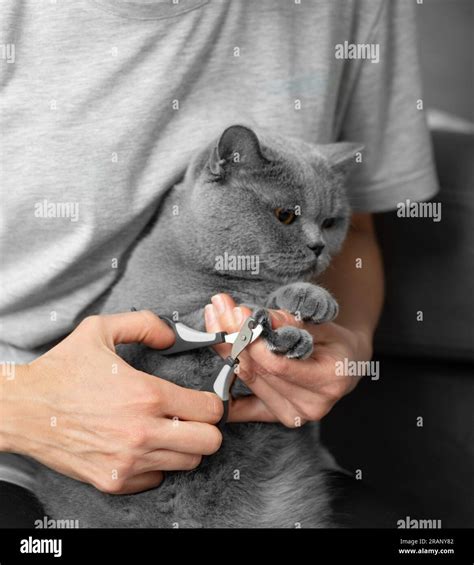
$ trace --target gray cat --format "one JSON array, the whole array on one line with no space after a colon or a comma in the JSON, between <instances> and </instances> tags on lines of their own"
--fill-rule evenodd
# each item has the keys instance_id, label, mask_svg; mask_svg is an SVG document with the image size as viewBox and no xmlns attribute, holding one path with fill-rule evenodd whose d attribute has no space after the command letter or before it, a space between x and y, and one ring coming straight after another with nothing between
<instances>
[{"instance_id":1,"label":"gray cat","mask_svg":"<svg viewBox=\"0 0 474 565\"><path fill-rule=\"evenodd\" d=\"M124 274L101 305L101 312L124 311L132 306L176 318L190 326L204 331L203 307L216 292L227 292L238 302L257 307L284 308L310 322L323 324L337 315L337 303L327 290L308 282L327 267L333 254L341 248L349 223L349 207L343 184L359 144L343 143L315 146L299 140L257 133L246 127L237 125L227 128L219 139L194 156L182 180L169 191L148 231L130 256ZM289 429L280 424L244 423L226 425L221 449L191 472L169 472L159 488L133 495L110 495L45 468L41 469L37 493L49 516L58 519L78 519L81 527L306 527L323 527L332 525L330 502L325 471L334 467L331 456L319 442L317 423ZM167 357L138 344L118 347L121 356L136 368L190 388L201 389L221 360L210 348ZM270 349L293 358L304 358L312 352L313 340L306 330L289 327L274 331L266 324L264 337ZM252 268L233 270L232 258L253 259ZM249 393L240 381L234 385L233 395Z\"/></svg>"}]
</instances>

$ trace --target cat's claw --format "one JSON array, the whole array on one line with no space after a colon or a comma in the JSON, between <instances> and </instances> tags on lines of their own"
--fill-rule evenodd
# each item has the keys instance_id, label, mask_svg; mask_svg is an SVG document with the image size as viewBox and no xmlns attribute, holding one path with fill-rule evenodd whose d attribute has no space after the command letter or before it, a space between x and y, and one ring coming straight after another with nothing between
<instances>
[{"instance_id":1,"label":"cat's claw","mask_svg":"<svg viewBox=\"0 0 474 565\"><path fill-rule=\"evenodd\" d=\"M263 329L262 333L263 335L267 332L272 330L271 323L270 314L266 308L257 308L252 312L252 317L255 319L256 323L262 325Z\"/></svg>"}]
</instances>

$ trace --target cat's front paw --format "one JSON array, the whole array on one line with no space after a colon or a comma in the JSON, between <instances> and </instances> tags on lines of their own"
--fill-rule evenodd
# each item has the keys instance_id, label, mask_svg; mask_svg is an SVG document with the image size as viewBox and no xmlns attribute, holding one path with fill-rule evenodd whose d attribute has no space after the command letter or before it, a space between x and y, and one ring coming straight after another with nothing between
<instances>
[{"instance_id":1,"label":"cat's front paw","mask_svg":"<svg viewBox=\"0 0 474 565\"><path fill-rule=\"evenodd\" d=\"M253 316L263 327L262 336L265 340L269 349L275 353L280 354L292 359L305 359L309 357L313 351L313 339L310 333L303 329L292 326L287 326L276 329L272 329L270 320L267 312L264 308L254 311Z\"/></svg>"},{"instance_id":2,"label":"cat's front paw","mask_svg":"<svg viewBox=\"0 0 474 565\"><path fill-rule=\"evenodd\" d=\"M267 305L269 308L284 309L295 315L300 319L304 321L310 321L314 323L319 324L333 320L338 315L338 305L336 301L327 290L319 286L310 283L300 282L284 285L270 295Z\"/></svg>"},{"instance_id":3,"label":"cat's front paw","mask_svg":"<svg viewBox=\"0 0 474 565\"><path fill-rule=\"evenodd\" d=\"M310 333L305 330L291 326L287 326L274 330L265 336L266 341L270 350L276 353L283 354L287 357L293 359L305 359L309 357L313 350L313 339Z\"/></svg>"}]
</instances>

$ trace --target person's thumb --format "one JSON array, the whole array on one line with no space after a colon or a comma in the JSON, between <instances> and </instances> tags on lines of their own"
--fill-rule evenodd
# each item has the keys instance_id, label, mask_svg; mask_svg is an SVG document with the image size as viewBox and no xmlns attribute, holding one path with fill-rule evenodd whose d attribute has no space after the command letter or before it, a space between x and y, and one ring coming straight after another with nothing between
<instances>
[{"instance_id":1,"label":"person's thumb","mask_svg":"<svg viewBox=\"0 0 474 565\"><path fill-rule=\"evenodd\" d=\"M285 310L269 310L270 315L273 329L285 326L293 326L300 327L302 324L302 322L296 318L296 316Z\"/></svg>"},{"instance_id":2,"label":"person's thumb","mask_svg":"<svg viewBox=\"0 0 474 565\"><path fill-rule=\"evenodd\" d=\"M150 347L158 349L170 347L175 341L174 333L168 325L152 312L147 310L138 311L116 314L100 316L101 321L101 325L107 339L108 344L112 347L117 344L125 344L129 343L140 342Z\"/></svg>"}]
</instances>

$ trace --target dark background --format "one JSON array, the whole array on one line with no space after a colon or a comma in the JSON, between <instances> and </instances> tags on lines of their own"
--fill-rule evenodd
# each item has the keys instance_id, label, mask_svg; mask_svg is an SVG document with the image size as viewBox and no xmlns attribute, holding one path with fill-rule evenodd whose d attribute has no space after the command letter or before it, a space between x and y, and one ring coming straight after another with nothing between
<instances>
[{"instance_id":1,"label":"dark background","mask_svg":"<svg viewBox=\"0 0 474 565\"><path fill-rule=\"evenodd\" d=\"M424 96L428 107L454 113L460 117L474 121L473 95L472 81L474 73L473 62L474 42L474 24L473 20L474 2L470 0L424 0L423 4L417 6L417 23L420 37L419 46L424 87Z\"/></svg>"},{"instance_id":2,"label":"dark background","mask_svg":"<svg viewBox=\"0 0 474 565\"><path fill-rule=\"evenodd\" d=\"M376 497L395 508L394 528L398 519L410 518L442 520L442 527L474 527L474 198L473 55L474 3L470 0L425 0L417 9L425 107L430 123L437 171L441 189L434 200L442 202L442 220L437 224L429 218L401 219L394 212L376 215L376 225L383 253L386 277L386 303L376 338L376 359L380 360L380 381L364 378L355 391L340 401L322 422L322 437L340 464L352 473L361 468L364 483L375 490ZM423 310L423 323L416 321L417 310ZM424 427L417 427L417 419L422 416Z\"/></svg>"}]
</instances>

